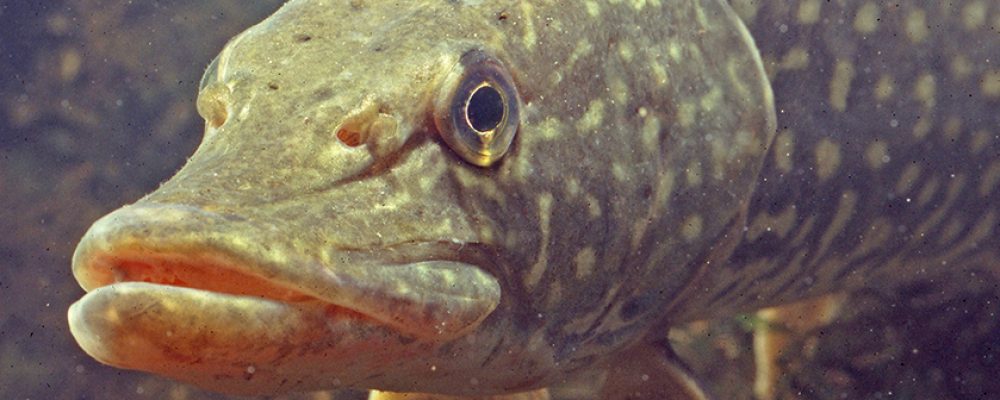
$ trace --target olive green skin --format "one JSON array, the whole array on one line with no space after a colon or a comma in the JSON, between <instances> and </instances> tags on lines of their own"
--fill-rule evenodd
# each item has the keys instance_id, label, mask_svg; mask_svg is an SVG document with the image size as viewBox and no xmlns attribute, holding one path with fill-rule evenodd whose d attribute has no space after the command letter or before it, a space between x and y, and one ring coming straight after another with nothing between
<instances>
[{"instance_id":1,"label":"olive green skin","mask_svg":"<svg viewBox=\"0 0 1000 400\"><path fill-rule=\"evenodd\" d=\"M984 61L1000 59L996 5L983 1L952 2L946 13L936 1L890 6L805 1L785 4L710 1L587 1L574 8L559 2L391 2L292 0L269 19L231 40L203 78L198 108L208 122L203 143L182 170L155 192L97 222L78 247L73 273L91 293L70 310L71 326L86 350L105 363L159 373L219 391L255 394L344 387L471 396L520 392L559 384L581 374L606 369L628 346L662 336L671 324L762 307L835 291L932 279L979 268L996 273L997 183L1000 175L997 67ZM456 119L442 116L452 89L472 74L453 74L471 50L496 59L516 89L505 120L517 126L516 134L496 159L477 160L453 137ZM263 301L227 298L219 280L185 283L198 293L142 285L129 292L97 289L130 274L137 257L151 264L158 284L168 264L221 266L257 283ZM352 320L336 313L334 329L309 307L272 299L273 287L323 299L366 316ZM129 356L128 337L140 337L145 350L169 360ZM208 341L197 345L175 339L187 333ZM133 313L135 300L158 313ZM207 326L212 334L185 330L187 326Z\"/></svg>"}]
</instances>

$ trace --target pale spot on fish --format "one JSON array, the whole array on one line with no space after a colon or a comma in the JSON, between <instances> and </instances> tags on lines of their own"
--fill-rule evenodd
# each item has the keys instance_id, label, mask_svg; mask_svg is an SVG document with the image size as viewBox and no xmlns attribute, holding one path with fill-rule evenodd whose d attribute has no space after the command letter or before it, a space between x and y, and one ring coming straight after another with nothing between
<instances>
[{"instance_id":1,"label":"pale spot on fish","mask_svg":"<svg viewBox=\"0 0 1000 400\"><path fill-rule=\"evenodd\" d=\"M714 139L709 142L711 155L713 161L711 165L712 169L710 175L717 180L724 179L726 167L730 160L734 157L736 152L740 148L730 140L726 140L720 135L715 135Z\"/></svg>"},{"instance_id":2,"label":"pale spot on fish","mask_svg":"<svg viewBox=\"0 0 1000 400\"><path fill-rule=\"evenodd\" d=\"M559 280L554 280L545 292L545 302L546 308L551 309L557 307L560 303L562 299L563 289L561 284Z\"/></svg>"},{"instance_id":3,"label":"pale spot on fish","mask_svg":"<svg viewBox=\"0 0 1000 400\"><path fill-rule=\"evenodd\" d=\"M741 18L741 19L749 24L750 22L754 21L758 13L762 3L758 0L731 0L730 3L736 12Z\"/></svg>"},{"instance_id":4,"label":"pale spot on fish","mask_svg":"<svg viewBox=\"0 0 1000 400\"><path fill-rule=\"evenodd\" d=\"M1000 160L994 160L982 175L978 190L980 195L985 197L992 193L1000 180Z\"/></svg>"},{"instance_id":5,"label":"pale spot on fish","mask_svg":"<svg viewBox=\"0 0 1000 400\"><path fill-rule=\"evenodd\" d=\"M762 138L753 132L741 129L735 132L731 146L730 157L741 154L756 158L762 156L766 153L766 147L762 142Z\"/></svg>"},{"instance_id":6,"label":"pale spot on fish","mask_svg":"<svg viewBox=\"0 0 1000 400\"><path fill-rule=\"evenodd\" d=\"M596 219L602 215L602 209L599 200L591 194L588 193L585 197L585 200L587 204L588 214L591 219Z\"/></svg>"},{"instance_id":7,"label":"pale spot on fish","mask_svg":"<svg viewBox=\"0 0 1000 400\"><path fill-rule=\"evenodd\" d=\"M878 170L890 161L887 144L883 141L876 140L867 147L865 154L865 159L869 167L873 170Z\"/></svg>"},{"instance_id":8,"label":"pale spot on fish","mask_svg":"<svg viewBox=\"0 0 1000 400\"><path fill-rule=\"evenodd\" d=\"M965 29L970 32L974 31L982 27L985 23L987 12L987 4L983 1L973 1L966 4L965 5L962 10L962 20Z\"/></svg>"},{"instance_id":9,"label":"pale spot on fish","mask_svg":"<svg viewBox=\"0 0 1000 400\"><path fill-rule=\"evenodd\" d=\"M902 196L910 191L920 177L921 169L916 163L911 163L905 167L899 178L895 187L895 194L898 196Z\"/></svg>"},{"instance_id":10,"label":"pale spot on fish","mask_svg":"<svg viewBox=\"0 0 1000 400\"><path fill-rule=\"evenodd\" d=\"M464 168L455 168L452 172L459 183L463 188L476 190L480 194L488 198L501 204L505 204L506 197L501 194L498 185L490 184L484 184L477 173ZM430 190L432 186L423 190ZM440 175L435 173L435 177ZM422 185L423 178L420 180ZM439 180L435 178L434 181Z\"/></svg>"},{"instance_id":11,"label":"pale spot on fish","mask_svg":"<svg viewBox=\"0 0 1000 400\"><path fill-rule=\"evenodd\" d=\"M719 103L722 98L722 91L721 87L717 86L713 86L700 100L700 105L703 112L709 112L713 110Z\"/></svg>"},{"instance_id":12,"label":"pale spot on fish","mask_svg":"<svg viewBox=\"0 0 1000 400\"><path fill-rule=\"evenodd\" d=\"M895 230L889 220L883 217L877 217L864 235L857 247L850 255L850 259L854 260L864 256L882 247L889 238L894 234Z\"/></svg>"},{"instance_id":13,"label":"pale spot on fish","mask_svg":"<svg viewBox=\"0 0 1000 400\"><path fill-rule=\"evenodd\" d=\"M943 132L946 139L953 142L959 139L959 137L962 131L962 119L959 117L953 115L948 117L943 127Z\"/></svg>"},{"instance_id":14,"label":"pale spot on fish","mask_svg":"<svg viewBox=\"0 0 1000 400\"><path fill-rule=\"evenodd\" d=\"M889 75L881 75L875 86L874 93L876 100L880 101L884 101L893 95L895 86L893 77Z\"/></svg>"},{"instance_id":15,"label":"pale spot on fish","mask_svg":"<svg viewBox=\"0 0 1000 400\"><path fill-rule=\"evenodd\" d=\"M691 161L685 169L685 174L686 180L688 187L699 187L702 183L703 172L702 169L701 161L697 159Z\"/></svg>"},{"instance_id":16,"label":"pale spot on fish","mask_svg":"<svg viewBox=\"0 0 1000 400\"><path fill-rule=\"evenodd\" d=\"M622 60L627 63L631 63L634 58L635 51L630 41L624 41L619 43L618 48L618 53Z\"/></svg>"},{"instance_id":17,"label":"pale spot on fish","mask_svg":"<svg viewBox=\"0 0 1000 400\"><path fill-rule=\"evenodd\" d=\"M939 224L950 211L955 201L965 186L967 178L961 174L953 174L948 176L948 182L944 202L936 205L933 212L918 225L913 231L914 237L922 237L926 235Z\"/></svg>"},{"instance_id":18,"label":"pale spot on fish","mask_svg":"<svg viewBox=\"0 0 1000 400\"><path fill-rule=\"evenodd\" d=\"M992 98L1000 97L1000 69L992 69L983 74L981 82L981 89L982 93L985 97Z\"/></svg>"},{"instance_id":19,"label":"pale spot on fish","mask_svg":"<svg viewBox=\"0 0 1000 400\"><path fill-rule=\"evenodd\" d=\"M794 148L793 136L791 131L786 129L781 132L775 139L774 143L775 149L774 151L775 161L779 170L785 173L791 172L793 166L792 155Z\"/></svg>"},{"instance_id":20,"label":"pale spot on fish","mask_svg":"<svg viewBox=\"0 0 1000 400\"><path fill-rule=\"evenodd\" d=\"M438 176L429 177L431 176L423 176L419 178L419 186L422 191L426 192L430 190L438 181Z\"/></svg>"},{"instance_id":21,"label":"pale spot on fish","mask_svg":"<svg viewBox=\"0 0 1000 400\"><path fill-rule=\"evenodd\" d=\"M666 86L669 82L669 76L665 66L661 64L659 60L651 53L648 58L649 58L649 62L650 70L652 77L654 83L659 86Z\"/></svg>"},{"instance_id":22,"label":"pale spot on fish","mask_svg":"<svg viewBox=\"0 0 1000 400\"><path fill-rule=\"evenodd\" d=\"M665 171L659 174L659 175L655 189L655 197L653 206L650 210L650 218L662 215L668 203L670 196L673 192L675 183L675 176L673 171Z\"/></svg>"},{"instance_id":23,"label":"pale spot on fish","mask_svg":"<svg viewBox=\"0 0 1000 400\"><path fill-rule=\"evenodd\" d=\"M917 206L923 207L927 205L933 198L936 193L940 185L940 181L937 177L933 177L927 181L921 189L917 197Z\"/></svg>"},{"instance_id":24,"label":"pale spot on fish","mask_svg":"<svg viewBox=\"0 0 1000 400\"><path fill-rule=\"evenodd\" d=\"M680 44L675 42L671 42L667 44L667 53L671 59L677 62L683 61L684 57L682 48Z\"/></svg>"},{"instance_id":25,"label":"pale spot on fish","mask_svg":"<svg viewBox=\"0 0 1000 400\"><path fill-rule=\"evenodd\" d=\"M574 177L570 177L565 181L566 189L566 193L571 197L576 197L580 192L580 184L579 179Z\"/></svg>"},{"instance_id":26,"label":"pale spot on fish","mask_svg":"<svg viewBox=\"0 0 1000 400\"><path fill-rule=\"evenodd\" d=\"M701 216L697 214L692 214L682 223L681 230L682 236L688 241L694 241L701 236L703 228L703 220Z\"/></svg>"},{"instance_id":27,"label":"pale spot on fish","mask_svg":"<svg viewBox=\"0 0 1000 400\"><path fill-rule=\"evenodd\" d=\"M984 216L979 218L979 220L976 225L971 231L963 242L967 242L972 246L980 245L978 243L986 240L992 235L993 231L997 225L997 213L995 210L991 210Z\"/></svg>"},{"instance_id":28,"label":"pale spot on fish","mask_svg":"<svg viewBox=\"0 0 1000 400\"><path fill-rule=\"evenodd\" d=\"M807 68L809 64L809 53L804 47L796 46L790 49L782 58L779 67L782 70L799 70Z\"/></svg>"},{"instance_id":29,"label":"pale spot on fish","mask_svg":"<svg viewBox=\"0 0 1000 400\"><path fill-rule=\"evenodd\" d=\"M923 73L917 80L914 89L914 94L918 100L922 102L925 109L932 109L935 105L936 81L934 76L929 73Z\"/></svg>"},{"instance_id":30,"label":"pale spot on fish","mask_svg":"<svg viewBox=\"0 0 1000 400\"><path fill-rule=\"evenodd\" d=\"M694 9L695 13L695 21L697 22L698 26L701 30L707 30L708 26L709 26L708 19L705 13L704 5L698 3L694 3L695 5Z\"/></svg>"},{"instance_id":31,"label":"pale spot on fish","mask_svg":"<svg viewBox=\"0 0 1000 400\"><path fill-rule=\"evenodd\" d=\"M972 139L970 142L970 151L975 155L979 154L991 144L993 137L988 131L984 130L980 130L972 133Z\"/></svg>"},{"instance_id":32,"label":"pale spot on fish","mask_svg":"<svg viewBox=\"0 0 1000 400\"><path fill-rule=\"evenodd\" d=\"M945 225L937 241L939 245L946 245L954 241L965 227L965 225L958 216L953 216Z\"/></svg>"},{"instance_id":33,"label":"pale spot on fish","mask_svg":"<svg viewBox=\"0 0 1000 400\"><path fill-rule=\"evenodd\" d=\"M949 66L950 72L953 78L957 80L963 80L969 77L973 71L973 67L968 58L963 55L957 55L953 57Z\"/></svg>"},{"instance_id":34,"label":"pale spot on fish","mask_svg":"<svg viewBox=\"0 0 1000 400\"><path fill-rule=\"evenodd\" d=\"M857 193L853 191L845 191L842 195L838 203L837 210L827 229L820 238L820 245L816 252L812 262L822 259L825 255L835 237L843 231L854 212L857 201Z\"/></svg>"},{"instance_id":35,"label":"pale spot on fish","mask_svg":"<svg viewBox=\"0 0 1000 400\"><path fill-rule=\"evenodd\" d=\"M677 120L680 125L685 128L691 127L694 123L696 115L698 109L696 105L690 102L682 102L678 105L677 116Z\"/></svg>"},{"instance_id":36,"label":"pale spot on fish","mask_svg":"<svg viewBox=\"0 0 1000 400\"><path fill-rule=\"evenodd\" d=\"M541 279L547 267L548 255L548 245L550 238L550 225L552 210L552 204L554 199L552 193L544 193L538 197L538 212L539 230L541 234L541 239L538 254L536 261L525 276L524 281L525 286L531 289L535 287Z\"/></svg>"},{"instance_id":37,"label":"pale spot on fish","mask_svg":"<svg viewBox=\"0 0 1000 400\"><path fill-rule=\"evenodd\" d=\"M540 329L534 332L528 342L526 351L535 352L544 351L548 346L547 340L546 342L547 333L545 329Z\"/></svg>"},{"instance_id":38,"label":"pale spot on fish","mask_svg":"<svg viewBox=\"0 0 1000 400\"><path fill-rule=\"evenodd\" d=\"M531 50L534 48L537 43L537 35L535 31L533 20L534 20L534 10L532 4L529 2L522 2L521 6L524 17L522 20L524 28L523 38L523 43L526 49Z\"/></svg>"},{"instance_id":39,"label":"pale spot on fish","mask_svg":"<svg viewBox=\"0 0 1000 400\"><path fill-rule=\"evenodd\" d=\"M832 177L839 167L841 161L840 146L836 143L827 138L824 138L816 145L815 152L816 173L820 181L824 181Z\"/></svg>"},{"instance_id":40,"label":"pale spot on fish","mask_svg":"<svg viewBox=\"0 0 1000 400\"><path fill-rule=\"evenodd\" d=\"M539 138L547 140L553 140L558 138L562 135L563 123L555 117L550 117L538 125Z\"/></svg>"},{"instance_id":41,"label":"pale spot on fish","mask_svg":"<svg viewBox=\"0 0 1000 400\"><path fill-rule=\"evenodd\" d=\"M655 152L659 150L659 135L661 128L660 120L654 116L645 117L642 131L643 146L650 152Z\"/></svg>"},{"instance_id":42,"label":"pale spot on fish","mask_svg":"<svg viewBox=\"0 0 1000 400\"><path fill-rule=\"evenodd\" d=\"M517 230L508 230L504 238L504 242L507 247L513 248L517 248L521 246L520 239L521 241L521 236Z\"/></svg>"},{"instance_id":43,"label":"pale spot on fish","mask_svg":"<svg viewBox=\"0 0 1000 400\"><path fill-rule=\"evenodd\" d=\"M731 85L731 90L738 95L747 98L754 96L754 89L751 82L745 78L745 71L746 67L740 59L734 57L728 60L726 67L727 75Z\"/></svg>"},{"instance_id":44,"label":"pale spot on fish","mask_svg":"<svg viewBox=\"0 0 1000 400\"><path fill-rule=\"evenodd\" d=\"M577 122L577 129L583 133L591 133L602 124L604 116L604 111L605 105L603 100L599 99L593 99L589 105L586 111Z\"/></svg>"},{"instance_id":45,"label":"pale spot on fish","mask_svg":"<svg viewBox=\"0 0 1000 400\"><path fill-rule=\"evenodd\" d=\"M608 76L608 88L609 86L611 96L617 104L625 104L629 97L629 89L625 82L619 76Z\"/></svg>"},{"instance_id":46,"label":"pale spot on fish","mask_svg":"<svg viewBox=\"0 0 1000 400\"><path fill-rule=\"evenodd\" d=\"M238 114L238 120L246 120L249 115L251 110L251 106L249 101L248 103L243 106Z\"/></svg>"},{"instance_id":47,"label":"pale spot on fish","mask_svg":"<svg viewBox=\"0 0 1000 400\"><path fill-rule=\"evenodd\" d=\"M906 35L913 44L918 44L924 41L929 35L929 28L926 21L926 12L922 9L918 8L913 10L906 16L905 21L904 30Z\"/></svg>"},{"instance_id":48,"label":"pale spot on fish","mask_svg":"<svg viewBox=\"0 0 1000 400\"><path fill-rule=\"evenodd\" d=\"M576 46L573 51L570 55L567 60L564 68L568 70L572 69L576 62L582 58L586 58L593 50L593 46L591 42L587 39L582 39L577 42Z\"/></svg>"},{"instance_id":49,"label":"pale spot on fish","mask_svg":"<svg viewBox=\"0 0 1000 400\"><path fill-rule=\"evenodd\" d=\"M919 120L914 124L913 131L913 136L917 139L922 139L926 137L930 132L932 127L932 123L929 117L926 117Z\"/></svg>"},{"instance_id":50,"label":"pale spot on fish","mask_svg":"<svg viewBox=\"0 0 1000 400\"><path fill-rule=\"evenodd\" d=\"M596 1L587 0L585 3L585 7L589 16L593 17L599 17L600 13L600 6Z\"/></svg>"},{"instance_id":51,"label":"pale spot on fish","mask_svg":"<svg viewBox=\"0 0 1000 400\"><path fill-rule=\"evenodd\" d=\"M588 246L579 251L574 258L575 274L576 278L581 280L585 279L591 275L596 261L596 254L593 248Z\"/></svg>"},{"instance_id":52,"label":"pale spot on fish","mask_svg":"<svg viewBox=\"0 0 1000 400\"><path fill-rule=\"evenodd\" d=\"M109 308L105 310L104 315L104 319L109 323L115 324L119 323L121 319L120 315L117 310L109 307ZM164 302L163 301L164 305L169 305L169 302Z\"/></svg>"},{"instance_id":53,"label":"pale spot on fish","mask_svg":"<svg viewBox=\"0 0 1000 400\"><path fill-rule=\"evenodd\" d=\"M880 16L880 12L879 7L875 3L867 2L859 8L854 21L854 29L861 34L869 34L873 33L877 30Z\"/></svg>"},{"instance_id":54,"label":"pale spot on fish","mask_svg":"<svg viewBox=\"0 0 1000 400\"><path fill-rule=\"evenodd\" d=\"M612 173L615 179L620 182L627 182L630 180L630 176L629 169L624 165L618 162L612 162Z\"/></svg>"},{"instance_id":55,"label":"pale spot on fish","mask_svg":"<svg viewBox=\"0 0 1000 400\"><path fill-rule=\"evenodd\" d=\"M797 13L797 22L804 25L809 25L814 24L819 21L821 10L821 4L819 0L805 0L800 3Z\"/></svg>"},{"instance_id":56,"label":"pale spot on fish","mask_svg":"<svg viewBox=\"0 0 1000 400\"><path fill-rule=\"evenodd\" d=\"M552 86L555 86L561 83L563 79L563 74L561 69L557 69L552 72L549 78L549 80Z\"/></svg>"},{"instance_id":57,"label":"pale spot on fish","mask_svg":"<svg viewBox=\"0 0 1000 400\"><path fill-rule=\"evenodd\" d=\"M854 65L850 61L844 60L838 60L835 66L833 76L830 82L830 87L829 102L834 109L841 112L845 111L847 106L847 100L850 91L851 83L855 75Z\"/></svg>"},{"instance_id":58,"label":"pale spot on fish","mask_svg":"<svg viewBox=\"0 0 1000 400\"><path fill-rule=\"evenodd\" d=\"M493 243L496 238L496 232L491 226L483 224L479 226L478 232L482 243Z\"/></svg>"},{"instance_id":59,"label":"pale spot on fish","mask_svg":"<svg viewBox=\"0 0 1000 400\"><path fill-rule=\"evenodd\" d=\"M816 214L808 217L801 223L797 227L797 231L795 235L792 239L790 243L790 247L796 247L800 246L804 243L805 239L811 233L817 218Z\"/></svg>"},{"instance_id":60,"label":"pale spot on fish","mask_svg":"<svg viewBox=\"0 0 1000 400\"><path fill-rule=\"evenodd\" d=\"M750 241L754 241L765 233L770 232L777 234L779 238L784 239L795 225L797 213L795 206L790 206L775 216L765 212L762 212L755 217L750 225L746 234L746 238Z\"/></svg>"}]
</instances>

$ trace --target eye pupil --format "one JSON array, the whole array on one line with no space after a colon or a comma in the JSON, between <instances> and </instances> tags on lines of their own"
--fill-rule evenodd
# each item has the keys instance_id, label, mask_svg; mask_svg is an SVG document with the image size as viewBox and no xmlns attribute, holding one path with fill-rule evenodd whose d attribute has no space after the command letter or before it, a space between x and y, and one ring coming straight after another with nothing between
<instances>
[{"instance_id":1,"label":"eye pupil","mask_svg":"<svg viewBox=\"0 0 1000 400\"><path fill-rule=\"evenodd\" d=\"M488 132L497 128L503 119L505 110L504 107L504 101L501 95L494 87L487 85L483 85L475 90L469 99L466 109L466 116L472 128L479 132Z\"/></svg>"}]
</instances>

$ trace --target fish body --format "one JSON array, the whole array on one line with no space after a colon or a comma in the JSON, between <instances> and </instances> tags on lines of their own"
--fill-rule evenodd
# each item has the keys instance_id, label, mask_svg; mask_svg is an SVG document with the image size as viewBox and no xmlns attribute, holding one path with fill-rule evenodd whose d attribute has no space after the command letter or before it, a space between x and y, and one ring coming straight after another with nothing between
<instances>
[{"instance_id":1,"label":"fish body","mask_svg":"<svg viewBox=\"0 0 1000 400\"><path fill-rule=\"evenodd\" d=\"M726 315L752 297L756 304L778 304L827 292L832 288L884 287L980 274L978 279L995 279L1000 245L997 184L1000 174L999 70L995 61L1000 55L1000 7L994 2L921 3L831 2L804 1L785 4L734 1L756 40L775 92L779 128L751 201L747 230L734 252L695 292L702 294L693 309L700 315L709 309Z\"/></svg>"},{"instance_id":2,"label":"fish body","mask_svg":"<svg viewBox=\"0 0 1000 400\"><path fill-rule=\"evenodd\" d=\"M197 106L207 125L203 142L185 166L158 190L96 222L76 250L73 273L89 293L69 310L71 331L89 355L114 366L149 371L223 392L257 394L343 387L460 396L504 396L539 390L594 372L604 377L603 398L663 398L664 391L704 396L675 361L662 335L672 324L864 286L874 279L891 283L927 279L973 268L996 271L999 138L998 6L986 1L892 5L812 1L766 4L715 1L539 2L418 1L408 2L292 0L267 20L232 39L203 77ZM956 46L954 37L976 41L977 46Z\"/></svg>"}]
</instances>

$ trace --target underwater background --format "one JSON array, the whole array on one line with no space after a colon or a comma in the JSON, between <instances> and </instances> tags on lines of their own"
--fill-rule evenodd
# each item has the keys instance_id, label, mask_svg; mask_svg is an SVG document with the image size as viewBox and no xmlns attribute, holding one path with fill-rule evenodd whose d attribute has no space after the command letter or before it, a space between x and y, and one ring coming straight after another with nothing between
<instances>
[{"instance_id":1,"label":"underwater background","mask_svg":"<svg viewBox=\"0 0 1000 400\"><path fill-rule=\"evenodd\" d=\"M100 216L142 196L172 175L199 144L203 123L194 106L198 81L205 67L230 37L260 20L280 6L283 1L191 0L157 1L43 0L0 0L0 360L0 399L201 399L226 398L150 375L103 366L84 354L69 335L65 309L83 294L69 270L72 252L87 227ZM794 335L783 359L785 369L777 384L777 399L1000 399L1000 293L994 288L982 288L961 299L935 299L932 290L914 287L911 291L890 295L874 292L851 297L843 307L847 311L836 323ZM752 333L761 322L751 314L723 320L693 323L670 332L679 353L722 399L751 399L754 373ZM360 392L302 394L283 398L322 399L364 399ZM572 387L556 390L556 398L576 398Z\"/></svg>"}]
</instances>

